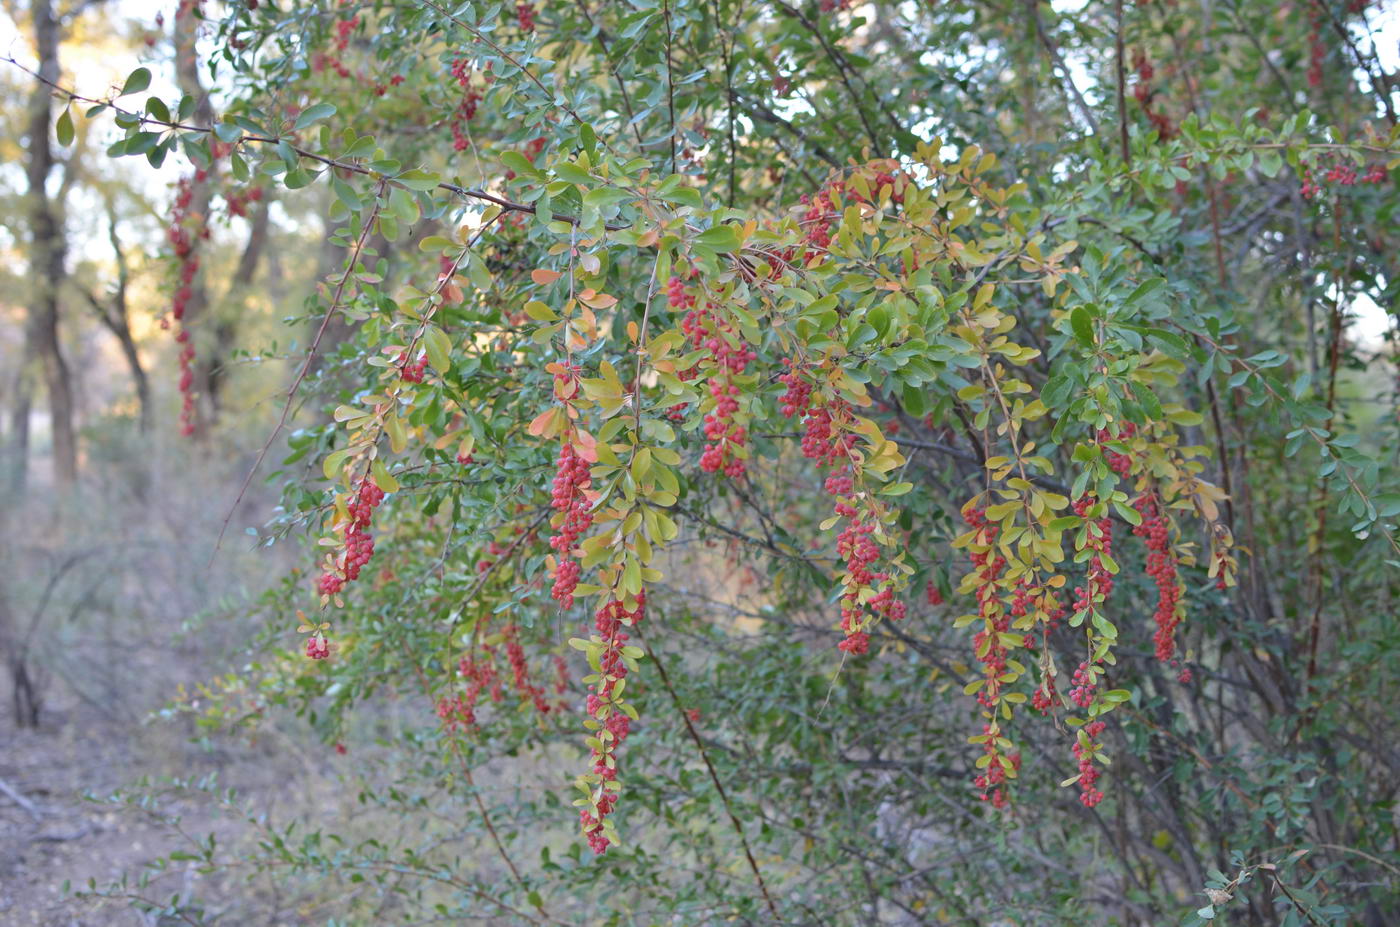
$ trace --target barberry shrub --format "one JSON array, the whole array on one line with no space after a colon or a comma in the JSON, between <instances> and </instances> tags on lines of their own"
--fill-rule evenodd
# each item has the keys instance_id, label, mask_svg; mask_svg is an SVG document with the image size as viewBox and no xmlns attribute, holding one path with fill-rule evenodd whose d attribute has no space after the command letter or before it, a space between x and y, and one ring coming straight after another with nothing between
<instances>
[{"instance_id":1,"label":"barberry shrub","mask_svg":"<svg viewBox=\"0 0 1400 927\"><path fill-rule=\"evenodd\" d=\"M226 159L232 176L325 190L343 260L311 300L312 353L331 318L354 328L339 354L356 381L297 376L298 401L315 396L290 439L282 526L310 537L307 570L272 589L259 699L296 706L330 745L349 747L383 694L418 707L391 751L422 800L395 786L375 795L385 817L422 820L414 838L296 849L256 861L343 880L379 865L421 885L420 912L553 922L1019 923L1211 921L1235 904L1254 923L1396 916L1392 751L1396 627L1388 620L1400 499L1383 464L1396 447L1389 342L1364 348L1350 320L1393 296L1390 161L1397 153L1387 78L1358 83L1327 66L1333 22L1356 50L1365 6L1280 18L1263 2L1189 16L1174 4L1136 3L1112 17L1033 10L1027 45L971 4L475 6L409 1L206 8L225 111L207 128L169 118L181 101L103 101L125 132L114 154L182 149L198 166ZM1200 894L1234 849L1286 890L1249 899ZM1120 59L1085 94L1063 55L1096 55L1107 29ZM1288 74L1259 49L1261 28L1298 52ZM1333 127L1301 106L1293 85L1336 104ZM193 273L187 238L171 233L182 274ZM1291 888L1266 858L1303 866ZM488 863L462 868L461 840Z\"/></svg>"}]
</instances>

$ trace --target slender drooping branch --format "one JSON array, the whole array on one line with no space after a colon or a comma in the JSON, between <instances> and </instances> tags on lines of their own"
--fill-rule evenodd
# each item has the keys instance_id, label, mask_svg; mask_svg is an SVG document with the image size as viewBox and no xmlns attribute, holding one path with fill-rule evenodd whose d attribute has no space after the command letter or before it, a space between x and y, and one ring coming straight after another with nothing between
<instances>
[{"instance_id":1,"label":"slender drooping branch","mask_svg":"<svg viewBox=\"0 0 1400 927\"><path fill-rule=\"evenodd\" d=\"M636 625L636 630L646 650L647 656L657 668L659 676L700 755L734 829L739 837L749 866L753 874L769 912L778 924L783 921L770 894L741 823L733 809L726 791L710 758L704 742L696 730L689 714L684 707L670 680L664 665L646 640L640 625Z\"/></svg>"}]
</instances>

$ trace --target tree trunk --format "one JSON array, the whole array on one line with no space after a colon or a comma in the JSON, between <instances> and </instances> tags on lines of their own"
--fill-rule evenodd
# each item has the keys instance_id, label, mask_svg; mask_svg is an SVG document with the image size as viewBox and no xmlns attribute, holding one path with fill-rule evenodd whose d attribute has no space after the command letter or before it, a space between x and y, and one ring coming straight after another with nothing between
<instances>
[{"instance_id":1,"label":"tree trunk","mask_svg":"<svg viewBox=\"0 0 1400 927\"><path fill-rule=\"evenodd\" d=\"M193 368L193 388L197 404L196 435L204 435L217 418L217 408L213 401L213 372L218 363L216 338L197 338L201 324L208 321L210 302L203 273L198 273L190 283L191 297L186 305L184 325L197 345ZM200 20L195 16L196 4L179 4L173 25L177 85L182 92L191 96L196 104L190 123L205 128L213 123L213 112L209 97L200 79L196 38ZM206 168L197 167L191 181L191 199L189 213L197 218L202 228L207 228L214 188L214 177L217 167L212 161Z\"/></svg>"},{"instance_id":2,"label":"tree trunk","mask_svg":"<svg viewBox=\"0 0 1400 927\"><path fill-rule=\"evenodd\" d=\"M11 497L18 498L27 487L27 470L30 439L30 416L32 404L32 365L26 356L16 366L10 410L10 430L5 444L4 463Z\"/></svg>"},{"instance_id":3,"label":"tree trunk","mask_svg":"<svg viewBox=\"0 0 1400 927\"><path fill-rule=\"evenodd\" d=\"M43 81L58 82L60 28L51 0L35 0L32 7L40 76L31 98L29 126L29 158L27 168L31 246L30 254L31 302L26 335L28 352L42 364L51 418L55 483L60 487L70 486L77 477L77 458L72 387L59 336L59 292L65 276L66 241L60 218L46 186L55 161L51 141L51 90Z\"/></svg>"}]
</instances>

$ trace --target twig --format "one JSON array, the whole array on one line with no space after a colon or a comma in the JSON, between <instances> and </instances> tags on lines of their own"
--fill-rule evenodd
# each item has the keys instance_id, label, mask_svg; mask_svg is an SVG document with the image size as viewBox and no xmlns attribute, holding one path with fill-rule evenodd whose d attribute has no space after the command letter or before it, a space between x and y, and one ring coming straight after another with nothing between
<instances>
[{"instance_id":1,"label":"twig","mask_svg":"<svg viewBox=\"0 0 1400 927\"><path fill-rule=\"evenodd\" d=\"M262 446L253 465L249 470L232 505L224 518L209 561L211 565L220 548L221 543L231 520L273 443L285 426L290 414L296 394L314 362L320 343L339 304L350 277L354 273L370 231L380 210L379 197L388 181L381 179L377 188L375 205L366 219L346 267L338 283L332 299L307 353L306 358L288 391L278 422Z\"/></svg>"},{"instance_id":2,"label":"twig","mask_svg":"<svg viewBox=\"0 0 1400 927\"><path fill-rule=\"evenodd\" d=\"M636 630L646 649L647 656L657 668L661 680L698 750L732 825L739 837L746 857L767 907L776 922L782 924L783 920L772 899L741 824L732 808L727 794L711 761L704 743L695 728L668 676L664 665L657 657L646 638L639 623Z\"/></svg>"},{"instance_id":3,"label":"twig","mask_svg":"<svg viewBox=\"0 0 1400 927\"><path fill-rule=\"evenodd\" d=\"M30 814L36 821L40 819L44 812L15 788L7 783L4 779L0 778L0 790L20 807Z\"/></svg>"}]
</instances>

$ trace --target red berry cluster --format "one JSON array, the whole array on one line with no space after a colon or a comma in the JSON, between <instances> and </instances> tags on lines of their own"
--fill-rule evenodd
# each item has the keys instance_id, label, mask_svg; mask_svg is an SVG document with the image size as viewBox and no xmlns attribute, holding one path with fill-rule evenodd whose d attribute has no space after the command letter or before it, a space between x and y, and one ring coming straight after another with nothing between
<instances>
[{"instance_id":1,"label":"red berry cluster","mask_svg":"<svg viewBox=\"0 0 1400 927\"><path fill-rule=\"evenodd\" d=\"M903 619L908 612L905 603L895 598L895 585L889 573L870 569L879 557L879 547L873 538L875 523L857 507L864 496L858 497L851 467L851 454L855 438L844 426L850 421L850 405L840 398L813 405L813 386L795 360L784 359L788 371L778 378L787 387L778 404L784 417L804 416L803 455L821 467L831 467L823 488L834 500L834 515L849 520L837 538L837 551L843 563L840 628L846 635L837 648L854 655L867 654L869 645L868 629L876 618ZM865 591L878 588L872 596Z\"/></svg>"},{"instance_id":2,"label":"red berry cluster","mask_svg":"<svg viewBox=\"0 0 1400 927\"><path fill-rule=\"evenodd\" d=\"M942 594L934 580L930 579L926 584L925 591L926 601L929 606L937 606L943 604L944 600Z\"/></svg>"},{"instance_id":3,"label":"red berry cluster","mask_svg":"<svg viewBox=\"0 0 1400 927\"><path fill-rule=\"evenodd\" d=\"M835 202L845 189L843 183L839 179L813 195L803 194L799 201L808 207L803 213L800 221L804 234L804 242L812 248L823 251L829 247L831 240L831 228L840 214Z\"/></svg>"},{"instance_id":4,"label":"red berry cluster","mask_svg":"<svg viewBox=\"0 0 1400 927\"><path fill-rule=\"evenodd\" d=\"M451 72L453 77L462 89L462 95L454 112L451 127L454 150L464 151L470 144L464 126L473 119L482 98L481 93L472 85L471 78L472 74L470 62L464 58L457 58L452 61Z\"/></svg>"},{"instance_id":5,"label":"red berry cluster","mask_svg":"<svg viewBox=\"0 0 1400 927\"><path fill-rule=\"evenodd\" d=\"M1003 642L1002 635L1010 632L1011 615L1007 612L999 596L998 581L1008 562L994 547L1000 527L986 520L984 507L972 507L963 514L965 523L976 532L974 545L989 548L985 551L974 551L969 555L975 571L977 584L975 595L982 627L973 637L976 659L983 664L984 685L978 690L977 700L984 708L995 708L999 701L1002 683L1001 678L1007 670L1008 649Z\"/></svg>"},{"instance_id":6,"label":"red berry cluster","mask_svg":"<svg viewBox=\"0 0 1400 927\"><path fill-rule=\"evenodd\" d=\"M305 647L305 655L312 660L324 660L330 655L330 646L328 640L320 634L316 634L307 639Z\"/></svg>"},{"instance_id":7,"label":"red berry cluster","mask_svg":"<svg viewBox=\"0 0 1400 927\"><path fill-rule=\"evenodd\" d=\"M1053 676L1046 673L1041 686L1031 696L1031 706L1043 714L1047 714L1053 709L1063 705L1063 701L1057 692Z\"/></svg>"},{"instance_id":8,"label":"red berry cluster","mask_svg":"<svg viewBox=\"0 0 1400 927\"><path fill-rule=\"evenodd\" d=\"M1009 798L1004 787L1008 776L1008 770L1019 771L1021 763L1021 756L1019 752L1008 754L1001 752L1010 743L1000 736L1000 731L993 723L983 725L983 744L984 754L988 759L984 772L974 777L974 786L981 790L980 800L990 802L992 806L999 809L1008 806Z\"/></svg>"},{"instance_id":9,"label":"red berry cluster","mask_svg":"<svg viewBox=\"0 0 1400 927\"><path fill-rule=\"evenodd\" d=\"M514 688L521 697L530 701L539 713L548 714L552 708L545 698L545 689L530 682L528 667L523 648L519 641L519 628L511 623L502 630L506 651L507 659L511 668Z\"/></svg>"},{"instance_id":10,"label":"red berry cluster","mask_svg":"<svg viewBox=\"0 0 1400 927\"><path fill-rule=\"evenodd\" d=\"M374 540L368 532L374 509L384 500L385 492L367 476L360 481L355 497L348 503L349 520L344 524L343 549L338 557L320 577L317 584L318 590L324 597L338 594L348 582L355 581L374 553Z\"/></svg>"},{"instance_id":11,"label":"red berry cluster","mask_svg":"<svg viewBox=\"0 0 1400 927\"><path fill-rule=\"evenodd\" d=\"M1155 70L1150 60L1142 49L1135 49L1133 53L1133 63L1138 79L1134 87L1134 96L1142 107L1145 115L1158 132L1159 138L1165 140L1172 138L1176 133L1176 128L1171 119L1162 110L1153 108L1153 101L1156 95L1152 88L1151 82L1155 75Z\"/></svg>"},{"instance_id":12,"label":"red berry cluster","mask_svg":"<svg viewBox=\"0 0 1400 927\"><path fill-rule=\"evenodd\" d=\"M1087 744L1077 740L1072 749L1078 765L1078 784L1081 791L1080 802L1087 808L1092 808L1101 802L1104 796L1102 791L1093 786L1101 774L1094 764L1094 756L1101 745L1096 740L1106 727L1105 721L1095 720L1085 725L1083 729Z\"/></svg>"},{"instance_id":13,"label":"red berry cluster","mask_svg":"<svg viewBox=\"0 0 1400 927\"><path fill-rule=\"evenodd\" d=\"M224 193L224 197L227 210L230 216L246 217L249 203L260 202L264 194L262 187L254 186L241 191L234 189L229 190Z\"/></svg>"},{"instance_id":14,"label":"red berry cluster","mask_svg":"<svg viewBox=\"0 0 1400 927\"><path fill-rule=\"evenodd\" d=\"M528 33L534 31L536 25L535 20L536 10L532 3L524 2L518 2L516 8L516 13L518 22L522 30Z\"/></svg>"},{"instance_id":15,"label":"red berry cluster","mask_svg":"<svg viewBox=\"0 0 1400 927\"><path fill-rule=\"evenodd\" d=\"M402 75L397 74L390 77L389 85L393 86L397 86L403 83L406 78ZM387 85L380 83L375 85L375 93L379 96L384 96L387 91Z\"/></svg>"},{"instance_id":16,"label":"red berry cluster","mask_svg":"<svg viewBox=\"0 0 1400 927\"><path fill-rule=\"evenodd\" d=\"M1309 51L1309 67L1307 71L1307 81L1310 87L1318 87L1322 85L1324 74L1323 66L1327 51L1326 46L1322 39L1323 11L1321 7L1322 0L1313 0L1309 15L1309 31L1308 35Z\"/></svg>"},{"instance_id":17,"label":"red berry cluster","mask_svg":"<svg viewBox=\"0 0 1400 927\"><path fill-rule=\"evenodd\" d=\"M203 218L190 211L193 198L193 184L205 182L208 172L199 168L192 178L184 177L179 180L167 236L179 264L179 286L172 301L171 312L176 325L176 342L180 345L179 362L180 375L178 384L182 399L180 418L180 431L183 436L191 436L195 429L195 400L193 388L195 350L184 322L188 306L193 296L193 281L199 269L200 261L196 251L198 241L209 237L209 229ZM162 320L162 328L169 328L170 320Z\"/></svg>"},{"instance_id":18,"label":"red berry cluster","mask_svg":"<svg viewBox=\"0 0 1400 927\"><path fill-rule=\"evenodd\" d=\"M1118 453L1110 448L1103 448L1105 459L1111 469L1121 478L1127 478L1131 475L1133 461L1131 455ZM1100 429L1097 434L1097 442L1101 445L1116 437L1122 440L1128 440L1134 437L1136 433L1136 425L1130 421L1122 424L1117 436L1106 430Z\"/></svg>"},{"instance_id":19,"label":"red berry cluster","mask_svg":"<svg viewBox=\"0 0 1400 927\"><path fill-rule=\"evenodd\" d=\"M463 694L444 697L438 701L436 711L444 726L450 732L461 730L470 731L477 728L476 707L483 691L488 691L492 702L501 702L505 696L494 661L494 649L488 645L482 645L482 659L466 656L459 661L458 673L467 684Z\"/></svg>"},{"instance_id":20,"label":"red berry cluster","mask_svg":"<svg viewBox=\"0 0 1400 927\"><path fill-rule=\"evenodd\" d=\"M850 520L837 539L837 552L843 561L845 572L843 583L845 590L841 597L841 629L846 635L837 648L852 655L863 655L869 650L869 634L865 629L871 625L873 616L902 620L906 614L906 605L897 599L888 573L871 571L871 567L879 557L879 547L871 537L875 526L863 522L849 502L838 502L838 509L851 511ZM877 593L862 604L863 591L878 584L884 583ZM849 485L850 477L832 477L827 480L829 493L833 481L843 480Z\"/></svg>"},{"instance_id":21,"label":"red berry cluster","mask_svg":"<svg viewBox=\"0 0 1400 927\"><path fill-rule=\"evenodd\" d=\"M1074 588L1076 599L1073 609L1076 614L1087 612L1102 605L1112 592L1114 579L1103 563L1100 555L1112 556L1112 521L1106 516L1088 521L1086 532L1086 547L1092 551L1085 585ZM1083 519L1094 504L1093 496L1085 495L1073 504L1074 512Z\"/></svg>"},{"instance_id":22,"label":"red berry cluster","mask_svg":"<svg viewBox=\"0 0 1400 927\"><path fill-rule=\"evenodd\" d=\"M1180 621L1181 586L1179 582L1176 559L1170 544L1167 519L1152 496L1144 494L1134 502L1134 507L1142 516L1142 522L1132 530L1135 535L1144 538L1148 549L1146 572L1155 582L1159 593L1154 618L1157 628L1154 637L1156 658L1163 662L1171 661L1175 653L1175 630Z\"/></svg>"},{"instance_id":23,"label":"red berry cluster","mask_svg":"<svg viewBox=\"0 0 1400 927\"><path fill-rule=\"evenodd\" d=\"M707 379L710 398L705 404L710 410L704 417L703 430L707 443L700 460L701 469L708 473L723 472L731 478L739 478L747 471L745 462L747 430L740 415L738 379L756 357L756 353L738 338L732 325L715 314L715 305L707 301L703 307L698 306L696 296L688 292L683 279L674 275L668 282L668 303L674 310L687 309L681 325L692 346L705 352L698 366Z\"/></svg>"},{"instance_id":24,"label":"red berry cluster","mask_svg":"<svg viewBox=\"0 0 1400 927\"><path fill-rule=\"evenodd\" d=\"M502 556L508 549L506 546L492 539L488 545L487 552L488 556L480 558L476 565L476 570L479 574L484 573L491 569L494 565L496 561L490 558Z\"/></svg>"},{"instance_id":25,"label":"red berry cluster","mask_svg":"<svg viewBox=\"0 0 1400 927\"><path fill-rule=\"evenodd\" d=\"M803 375L792 359L784 358L782 364L789 369L777 379L786 386L786 390L779 400L780 411L784 417L792 418L808 409L811 401L812 385Z\"/></svg>"},{"instance_id":26,"label":"red berry cluster","mask_svg":"<svg viewBox=\"0 0 1400 927\"><path fill-rule=\"evenodd\" d=\"M408 349L404 349L398 356L395 363L399 367L401 379L410 383L422 383L424 379L428 362L427 354L421 354L415 362L409 363Z\"/></svg>"},{"instance_id":27,"label":"red berry cluster","mask_svg":"<svg viewBox=\"0 0 1400 927\"><path fill-rule=\"evenodd\" d=\"M352 74L342 61L341 56L344 52L354 31L360 26L361 18L358 15L337 21L335 28L335 36L332 42L331 51L318 51L313 57L312 66L314 71L319 73L329 69L334 70L340 78L349 78Z\"/></svg>"},{"instance_id":28,"label":"red berry cluster","mask_svg":"<svg viewBox=\"0 0 1400 927\"><path fill-rule=\"evenodd\" d=\"M561 445L553 486L551 505L559 514L553 519L556 532L549 545L558 553L559 560L551 596L565 609L571 608L574 601L574 591L579 582L581 567L571 554L582 535L591 527L592 521L586 492L591 484L588 464L576 451L570 442L566 441Z\"/></svg>"},{"instance_id":29,"label":"red berry cluster","mask_svg":"<svg viewBox=\"0 0 1400 927\"><path fill-rule=\"evenodd\" d=\"M629 610L623 601L612 599L595 613L595 627L602 640L603 648L598 660L597 682L589 687L586 709L589 719L585 724L594 745L591 749L591 770L597 781L585 806L580 809L580 823L592 850L597 854L603 854L611 843L604 834L604 822L614 809L617 801L617 750L630 733L631 717L623 708L618 688L629 672L623 651L629 638L626 628L634 626L643 619L645 610L645 592L637 594L635 606Z\"/></svg>"},{"instance_id":30,"label":"red berry cluster","mask_svg":"<svg viewBox=\"0 0 1400 927\"><path fill-rule=\"evenodd\" d=\"M1338 158L1327 170L1323 176L1324 181L1346 187L1350 187L1360 183L1379 185L1389 178L1384 164L1376 163L1369 166L1364 175L1359 175L1354 164L1345 158ZM1303 167L1301 193L1304 199L1311 199L1321 192L1323 187L1315 178L1312 167Z\"/></svg>"},{"instance_id":31,"label":"red berry cluster","mask_svg":"<svg viewBox=\"0 0 1400 927\"><path fill-rule=\"evenodd\" d=\"M1069 692L1070 701L1079 708L1086 709L1093 703L1096 689L1095 677L1097 671L1087 662L1081 662L1071 679L1072 687Z\"/></svg>"}]
</instances>

